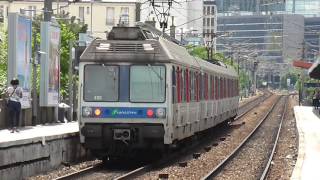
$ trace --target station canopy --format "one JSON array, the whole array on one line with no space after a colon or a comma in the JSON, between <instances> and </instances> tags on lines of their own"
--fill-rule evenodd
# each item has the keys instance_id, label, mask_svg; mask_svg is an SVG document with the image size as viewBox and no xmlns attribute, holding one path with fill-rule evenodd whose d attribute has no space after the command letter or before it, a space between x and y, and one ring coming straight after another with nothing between
<instances>
[{"instance_id":1,"label":"station canopy","mask_svg":"<svg viewBox=\"0 0 320 180\"><path fill-rule=\"evenodd\" d=\"M310 77L316 79L320 79L320 63L319 61L315 61L317 62L313 63L313 65L309 68L308 73Z\"/></svg>"}]
</instances>

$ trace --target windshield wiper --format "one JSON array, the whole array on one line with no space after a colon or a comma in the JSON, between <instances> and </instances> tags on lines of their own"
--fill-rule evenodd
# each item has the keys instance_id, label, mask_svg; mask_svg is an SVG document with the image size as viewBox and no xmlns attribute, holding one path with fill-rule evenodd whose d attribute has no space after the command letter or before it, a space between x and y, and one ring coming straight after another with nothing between
<instances>
[{"instance_id":1,"label":"windshield wiper","mask_svg":"<svg viewBox=\"0 0 320 180\"><path fill-rule=\"evenodd\" d=\"M163 79L159 73L155 70L153 66L150 65L152 64L148 64L148 67L156 74L158 78L162 81Z\"/></svg>"}]
</instances>

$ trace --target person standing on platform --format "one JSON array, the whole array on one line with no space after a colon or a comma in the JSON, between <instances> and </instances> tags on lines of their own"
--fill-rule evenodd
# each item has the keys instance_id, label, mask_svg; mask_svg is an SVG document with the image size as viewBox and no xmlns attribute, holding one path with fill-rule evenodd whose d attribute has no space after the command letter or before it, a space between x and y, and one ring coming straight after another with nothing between
<instances>
[{"instance_id":1,"label":"person standing on platform","mask_svg":"<svg viewBox=\"0 0 320 180\"><path fill-rule=\"evenodd\" d=\"M22 97L22 89L23 88L19 87L19 80L15 78L13 78L10 82L11 86L8 87L6 91L6 94L8 98L8 102L7 106L9 111L9 115L11 126L11 133L18 132L20 131L17 128L19 124L20 115L21 109L21 105L20 100Z\"/></svg>"},{"instance_id":2,"label":"person standing on platform","mask_svg":"<svg viewBox=\"0 0 320 180\"><path fill-rule=\"evenodd\" d=\"M319 100L317 98L317 91L315 90L312 96L312 104L315 109L318 109L317 105Z\"/></svg>"}]
</instances>

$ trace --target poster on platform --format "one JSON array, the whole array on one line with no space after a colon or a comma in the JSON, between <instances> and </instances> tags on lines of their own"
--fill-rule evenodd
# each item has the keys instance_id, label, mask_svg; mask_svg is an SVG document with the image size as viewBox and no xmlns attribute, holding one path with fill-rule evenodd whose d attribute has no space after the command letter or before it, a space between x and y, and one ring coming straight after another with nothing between
<instances>
[{"instance_id":1,"label":"poster on platform","mask_svg":"<svg viewBox=\"0 0 320 180\"><path fill-rule=\"evenodd\" d=\"M54 107L59 105L59 97L60 75L60 28L58 24L50 22L41 22L41 51L45 53L41 57L41 74L40 97L40 106Z\"/></svg>"},{"instance_id":2,"label":"poster on platform","mask_svg":"<svg viewBox=\"0 0 320 180\"><path fill-rule=\"evenodd\" d=\"M32 66L31 61L32 55L31 57L32 47L31 45L32 41L32 20L26 16L15 13L9 13L8 31L9 52L8 57L8 84L14 78L19 78L19 85L23 90L23 96L21 102L22 108L30 108L31 106L30 99L31 101L31 68Z\"/></svg>"}]
</instances>

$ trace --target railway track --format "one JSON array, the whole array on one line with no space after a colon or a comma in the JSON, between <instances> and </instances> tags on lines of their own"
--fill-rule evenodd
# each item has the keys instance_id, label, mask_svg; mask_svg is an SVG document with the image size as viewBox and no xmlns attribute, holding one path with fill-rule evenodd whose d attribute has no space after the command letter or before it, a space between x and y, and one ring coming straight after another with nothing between
<instances>
[{"instance_id":1,"label":"railway track","mask_svg":"<svg viewBox=\"0 0 320 180\"><path fill-rule=\"evenodd\" d=\"M121 180L128 179L132 179L145 173L155 168L162 166L166 164L169 164L175 161L181 157L181 152L177 152L179 153L173 153L167 156L163 159L154 163L139 167L133 170L118 172L120 171L114 172L116 171L110 170L111 171L105 170L103 173L105 178L106 177L111 177L107 179L111 179ZM101 171L102 168L103 170L103 162L102 162L93 166L80 170L76 172L65 175L55 179L58 180L64 180L77 179L81 178L84 179L87 175L89 179L90 175L96 173L94 172ZM239 107L239 114L236 118L235 121L239 119L244 116L254 108L262 102L264 101L271 96L271 93L265 91L263 95L258 97L251 101L247 102L246 103ZM191 152L192 147L182 153L186 154ZM193 145L196 146L198 145Z\"/></svg>"},{"instance_id":2,"label":"railway track","mask_svg":"<svg viewBox=\"0 0 320 180\"><path fill-rule=\"evenodd\" d=\"M265 179L271 164L272 160L277 144L282 125L283 120L287 110L287 97L281 97L274 103L266 115L262 118L260 122L252 132L242 141L237 148L224 159L221 163L216 166L206 175L202 178L203 180L216 179L224 179L227 177L232 180L231 174L236 172L236 175L232 174L239 179L258 179L263 180ZM266 149L261 150L269 153L268 158L265 158L268 160L265 164L263 169L255 169L262 166L261 165L255 164L254 166L248 162L250 159L248 153L251 152L252 154L252 149L261 148L255 145L259 144L263 144L261 137L265 136L270 135L272 136L270 138L275 140L268 146L273 148ZM280 112L281 110L281 114L278 123L274 119L273 125L268 125L267 120L274 118L275 114ZM256 171L261 171L260 175L254 174L257 176L253 177L253 172L246 172L245 168L246 169L250 169L249 165L253 166L252 168ZM250 174L250 177L242 177L241 174ZM253 157L255 163L261 161L254 159L258 157ZM258 156L259 153L254 153L254 156ZM273 129L273 132L267 132L271 129ZM262 128L263 124L266 127ZM270 128L272 127L276 127L278 128ZM245 165L240 166L244 163ZM272 133L274 134L267 134ZM260 135L263 134L263 136Z\"/></svg>"},{"instance_id":3,"label":"railway track","mask_svg":"<svg viewBox=\"0 0 320 180\"><path fill-rule=\"evenodd\" d=\"M175 162L182 156L191 152L193 148L190 148L189 151L184 152L183 154L179 153L173 154L172 156L166 157L166 159L161 161L154 164L151 164L142 168L136 170L132 172L130 172L118 178L115 179L118 180L125 180L137 178L137 177L142 175L142 174L146 173L151 170L160 167L165 164L171 164ZM261 96L257 98L252 101L250 101L240 107L242 109L238 111L240 115L235 118L235 121L239 119L244 116L254 108L266 99L273 95L269 92L263 92L265 93ZM168 178L169 174L159 174L159 178L161 179L163 178L164 179ZM186 164L186 162L181 162L180 165L182 164ZM200 154L196 153L192 155L194 156Z\"/></svg>"}]
</instances>

